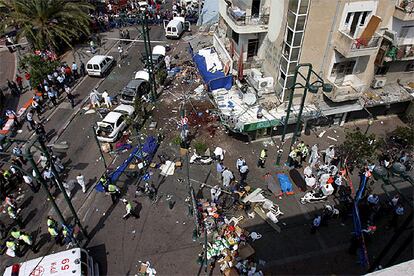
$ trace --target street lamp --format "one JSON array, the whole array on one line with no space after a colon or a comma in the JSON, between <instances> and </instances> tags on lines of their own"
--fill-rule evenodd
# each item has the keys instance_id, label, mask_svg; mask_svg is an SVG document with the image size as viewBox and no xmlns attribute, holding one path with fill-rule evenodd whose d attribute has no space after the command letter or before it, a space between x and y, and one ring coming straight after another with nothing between
<instances>
[{"instance_id":1,"label":"street lamp","mask_svg":"<svg viewBox=\"0 0 414 276\"><path fill-rule=\"evenodd\" d=\"M295 88L303 88L304 90L298 115L296 125L295 131L292 138L291 146L290 149L294 144L300 127L302 114L308 89L310 93L316 94L320 88L327 93L331 92L333 89L332 85L328 83L325 83L323 79L312 69L312 64L308 63L304 63L302 64L298 64L295 69L293 85L289 89L290 91L288 107L286 111L286 116L284 122L283 132L282 134L280 146L277 155L276 165L279 166L283 150L287 128L288 123L292 105ZM299 70L303 67L307 68L307 73L305 77ZM305 84L296 81L299 74L305 82ZM310 80L313 74L317 79L317 80L311 83Z\"/></svg>"}]
</instances>

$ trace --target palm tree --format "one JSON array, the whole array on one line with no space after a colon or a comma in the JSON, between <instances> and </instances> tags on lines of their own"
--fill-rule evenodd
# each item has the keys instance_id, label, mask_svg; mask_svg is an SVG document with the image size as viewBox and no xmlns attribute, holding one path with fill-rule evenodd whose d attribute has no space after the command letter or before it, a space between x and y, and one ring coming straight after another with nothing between
<instances>
[{"instance_id":1,"label":"palm tree","mask_svg":"<svg viewBox=\"0 0 414 276\"><path fill-rule=\"evenodd\" d=\"M0 6L6 7L7 12L3 12L0 16L1 20L0 24L4 30L13 26L17 27L17 39L25 37L34 49L43 50L56 50L62 42L71 47L73 39L78 37L82 34L89 35L90 18L88 13L94 7L84 1L62 0L0 0Z\"/></svg>"}]
</instances>

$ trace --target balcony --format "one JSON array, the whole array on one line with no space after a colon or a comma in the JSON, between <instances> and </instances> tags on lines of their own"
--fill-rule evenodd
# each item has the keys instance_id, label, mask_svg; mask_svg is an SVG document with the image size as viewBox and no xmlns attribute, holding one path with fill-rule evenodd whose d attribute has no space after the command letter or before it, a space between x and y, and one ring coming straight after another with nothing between
<instances>
[{"instance_id":1,"label":"balcony","mask_svg":"<svg viewBox=\"0 0 414 276\"><path fill-rule=\"evenodd\" d=\"M352 37L343 31L338 31L337 35L334 42L335 44L335 49L340 53L346 58L352 58L362 56L368 56L375 55L380 46L382 37L378 34L372 37L369 41L365 41L361 39L357 39Z\"/></svg>"},{"instance_id":2,"label":"balcony","mask_svg":"<svg viewBox=\"0 0 414 276\"><path fill-rule=\"evenodd\" d=\"M414 20L414 1L404 0L399 0L396 5L394 12L394 17L402 21L409 21Z\"/></svg>"},{"instance_id":3,"label":"balcony","mask_svg":"<svg viewBox=\"0 0 414 276\"><path fill-rule=\"evenodd\" d=\"M268 31L269 15L270 17L269 11L263 11L257 15L252 15L250 9L237 7L233 5L233 7L228 6L224 0L220 0L219 3L219 11L220 15L226 22L232 30L240 34L260 33L264 33Z\"/></svg>"},{"instance_id":4,"label":"balcony","mask_svg":"<svg viewBox=\"0 0 414 276\"><path fill-rule=\"evenodd\" d=\"M334 82L328 81L333 85L333 89L332 92L328 93L324 93L324 95L332 101L335 102L341 102L353 100L357 100L361 95L361 91L363 86L360 82L360 81L356 76L352 75L349 75L345 77L345 79L341 82Z\"/></svg>"}]
</instances>

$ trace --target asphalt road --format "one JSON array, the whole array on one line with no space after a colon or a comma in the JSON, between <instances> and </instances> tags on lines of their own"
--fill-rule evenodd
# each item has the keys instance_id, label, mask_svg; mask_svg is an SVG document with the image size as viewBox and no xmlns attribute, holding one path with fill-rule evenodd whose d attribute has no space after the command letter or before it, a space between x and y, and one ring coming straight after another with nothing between
<instances>
[{"instance_id":1,"label":"asphalt road","mask_svg":"<svg viewBox=\"0 0 414 276\"><path fill-rule=\"evenodd\" d=\"M121 220L125 211L123 203L112 205L110 197L91 188L105 169L90 127L101 118L96 114L86 114L81 110L61 134L58 141L68 141L70 145L69 149L61 155L66 166L70 169L67 179L73 179L79 172L83 173L88 181L88 189L85 195L77 186L72 201L83 224L87 229L91 238L87 248L98 262L103 275L136 275L139 261L150 261L160 275L195 275L198 269L196 262L197 255L202 250L199 242L192 242L193 220L188 215L185 200L187 195L186 176L186 167L176 170L174 176L165 178L159 176L156 170L151 177L151 181L157 186L162 197L156 204L151 204L147 198L135 197L134 180L123 175L117 184L122 188L123 196L131 200L140 219ZM349 218L343 226L337 219L313 235L309 231L311 218L323 208L323 204L314 204L302 205L298 202L303 193L298 192L293 196L280 199L272 198L285 214L280 220L281 233L276 231L257 217L243 222L242 226L249 231L255 231L263 235L263 238L253 243L257 260L265 271L273 273L290 274L343 274L359 274L364 271L356 264L357 258L346 254L353 225ZM36 243L40 243L41 249L38 255L28 251L23 259L30 259L64 249L49 242L46 232L46 216L54 213L41 190L37 195L26 192L21 204L23 208L23 217L27 225L26 229L36 235ZM130 48L127 58L111 71L110 75L103 80L87 77L75 90L79 101L85 98L93 88L99 84L99 91L107 90L112 96L119 92L142 66L139 59L143 46L138 43ZM263 146L260 142L246 144L231 137L225 137L221 140L214 136L208 143L212 145L219 145L227 150L225 164L234 170L234 163L239 155L245 156L250 168L248 183L253 187L265 187L261 176L266 172L255 167L256 159L260 150ZM46 125L46 129L52 138L67 123L73 112L68 103L63 103L54 111ZM199 184L205 182L211 185L217 184L215 166L191 165L190 170L190 178L197 191ZM369 252L373 255L381 250L391 233L382 231L369 246ZM178 147L165 140L161 145L158 153L170 155L172 159L179 158ZM374 124L370 131L381 131L392 128L401 123L394 120L384 120L384 124ZM72 219L68 208L61 195L57 194L56 200L66 218ZM314 137L303 137L306 143L319 143L325 148L331 141ZM274 172L275 147L269 147L268 171ZM163 40L163 32L160 27L152 27L151 40ZM157 109L159 117L178 117L171 110ZM129 155L127 151L113 160L106 154L108 164L112 161L117 165ZM326 135L337 135L339 140L344 136L343 129L331 128ZM14 260L5 256L0 259L0 264L2 268L12 264ZM169 210L165 197L171 194L176 203L173 209ZM181 44L172 43L176 50L185 52ZM160 120L158 127L170 131L176 131L167 128ZM165 102L172 96L165 94L160 98ZM117 56L116 46L108 53ZM144 133L150 134L149 129L143 129ZM135 36L137 32L131 32L131 37Z\"/></svg>"}]
</instances>

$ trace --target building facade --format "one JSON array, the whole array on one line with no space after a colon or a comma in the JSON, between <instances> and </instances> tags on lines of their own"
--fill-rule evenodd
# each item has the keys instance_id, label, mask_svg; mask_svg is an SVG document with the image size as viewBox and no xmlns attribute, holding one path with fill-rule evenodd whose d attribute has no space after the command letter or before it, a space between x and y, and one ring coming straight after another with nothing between
<instances>
[{"instance_id":1,"label":"building facade","mask_svg":"<svg viewBox=\"0 0 414 276\"><path fill-rule=\"evenodd\" d=\"M219 10L220 18L217 30L214 36L214 45L223 61L231 67L233 74L240 75L240 63L245 76L249 75L251 69L256 68L266 77L272 77L272 96L278 99L281 109L285 108L294 80L295 67L300 63L312 63L314 71L333 86L333 91L309 96L305 99L309 106L313 105L318 111L319 116L331 116L337 124L347 120L348 113L361 113L353 117L381 114L375 107L382 106L389 110L392 104L402 103L399 113L411 101L414 82L414 0L219 0ZM302 95L301 89L296 89L294 95L294 103L298 102Z\"/></svg>"}]
</instances>

